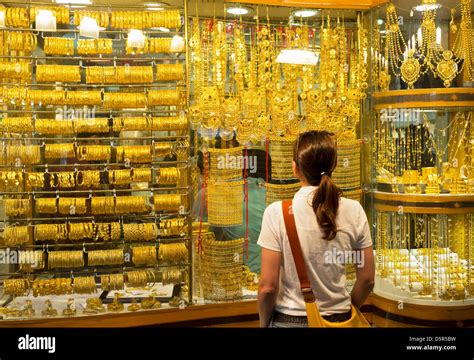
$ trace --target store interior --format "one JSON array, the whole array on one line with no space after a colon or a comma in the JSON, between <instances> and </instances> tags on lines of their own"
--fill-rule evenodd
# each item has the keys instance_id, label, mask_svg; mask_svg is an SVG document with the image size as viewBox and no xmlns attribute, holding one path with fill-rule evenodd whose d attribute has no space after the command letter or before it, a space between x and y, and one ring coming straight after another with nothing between
<instances>
[{"instance_id":1,"label":"store interior","mask_svg":"<svg viewBox=\"0 0 474 360\"><path fill-rule=\"evenodd\" d=\"M259 326L256 302L262 249L257 245L264 209L273 202L292 198L301 186L292 171L293 145L300 132L325 129L335 134L339 164L332 176L344 197L359 201L368 215L376 260L376 286L362 310L374 327L411 326L474 326L474 41L472 0L411 0L319 1L316 9L310 2L177 0L133 4L124 0L2 2L0 9L0 133L0 327L45 326L83 327L161 325L206 326ZM356 280L354 264L345 264L348 290Z\"/></svg>"}]
</instances>

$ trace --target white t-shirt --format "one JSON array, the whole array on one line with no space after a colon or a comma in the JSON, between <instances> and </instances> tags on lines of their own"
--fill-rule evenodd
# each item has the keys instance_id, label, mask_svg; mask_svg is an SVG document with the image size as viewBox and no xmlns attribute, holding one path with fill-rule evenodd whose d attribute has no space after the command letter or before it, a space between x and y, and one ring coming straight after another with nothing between
<instances>
[{"instance_id":1,"label":"white t-shirt","mask_svg":"<svg viewBox=\"0 0 474 360\"><path fill-rule=\"evenodd\" d=\"M366 248L372 245L369 226L366 215L361 205L356 201L344 198L340 199L336 222L339 231L334 239L329 241L322 238L323 234L317 222L315 214L311 205L314 192L318 187L312 186L307 186L301 188L295 195L293 201L293 209L297 231L311 284L321 315L330 315L349 311L351 306L351 298L346 289L345 264L340 259L355 260L349 256L354 250ZM268 206L264 213L261 231L258 242L261 247L283 253L280 272L280 287L275 310L288 315L299 316L306 316L305 305L285 227L282 209L282 202L278 201Z\"/></svg>"}]
</instances>

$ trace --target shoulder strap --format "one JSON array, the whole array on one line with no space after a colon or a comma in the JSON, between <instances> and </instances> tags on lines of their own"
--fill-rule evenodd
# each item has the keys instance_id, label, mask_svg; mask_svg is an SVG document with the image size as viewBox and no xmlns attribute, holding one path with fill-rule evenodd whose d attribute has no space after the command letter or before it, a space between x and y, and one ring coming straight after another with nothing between
<instances>
[{"instance_id":1,"label":"shoulder strap","mask_svg":"<svg viewBox=\"0 0 474 360\"><path fill-rule=\"evenodd\" d=\"M292 208L292 200L284 200L282 203L282 207L285 226L289 241L292 254L294 259L302 293L305 301L307 303L316 301L313 293L306 269L302 251L296 228L296 226Z\"/></svg>"}]
</instances>

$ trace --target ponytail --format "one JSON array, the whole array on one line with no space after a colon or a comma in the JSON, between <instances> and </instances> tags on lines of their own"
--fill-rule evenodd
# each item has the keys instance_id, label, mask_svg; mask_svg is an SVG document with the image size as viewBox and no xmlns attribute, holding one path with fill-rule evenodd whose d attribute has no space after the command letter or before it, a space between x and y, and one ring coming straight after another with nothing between
<instances>
[{"instance_id":1,"label":"ponytail","mask_svg":"<svg viewBox=\"0 0 474 360\"><path fill-rule=\"evenodd\" d=\"M337 233L337 227L336 220L339 204L339 199L341 195L341 192L328 174L323 174L319 185L313 198L312 205L314 211L316 215L317 221L324 234L323 239L328 240L334 239Z\"/></svg>"},{"instance_id":2,"label":"ponytail","mask_svg":"<svg viewBox=\"0 0 474 360\"><path fill-rule=\"evenodd\" d=\"M306 181L311 185L318 186L312 201L312 206L318 223L324 234L323 239L328 240L334 239L338 231L336 221L339 204L339 200L342 194L341 190L337 187L331 178L332 173L335 169L337 164L337 152L336 145L333 139L333 134L326 131L308 131L300 135L295 143L293 160Z\"/></svg>"}]
</instances>

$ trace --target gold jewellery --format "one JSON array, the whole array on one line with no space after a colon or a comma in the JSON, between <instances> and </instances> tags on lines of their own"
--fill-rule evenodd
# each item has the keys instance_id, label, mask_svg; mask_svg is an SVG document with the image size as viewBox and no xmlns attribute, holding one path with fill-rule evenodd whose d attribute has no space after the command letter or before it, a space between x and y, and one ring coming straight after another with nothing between
<instances>
[{"instance_id":1,"label":"gold jewellery","mask_svg":"<svg viewBox=\"0 0 474 360\"><path fill-rule=\"evenodd\" d=\"M84 262L83 251L54 251L48 253L48 269L61 268L80 268L84 267Z\"/></svg>"},{"instance_id":2,"label":"gold jewellery","mask_svg":"<svg viewBox=\"0 0 474 360\"><path fill-rule=\"evenodd\" d=\"M69 56L74 54L74 39L70 38L56 37L44 37L44 47L43 49L46 55L64 55Z\"/></svg>"},{"instance_id":3,"label":"gold jewellery","mask_svg":"<svg viewBox=\"0 0 474 360\"><path fill-rule=\"evenodd\" d=\"M188 256L188 251L185 242L180 242L176 243L160 243L159 248L158 256L159 260L166 262L176 262L185 261Z\"/></svg>"},{"instance_id":4,"label":"gold jewellery","mask_svg":"<svg viewBox=\"0 0 474 360\"><path fill-rule=\"evenodd\" d=\"M138 246L136 247L132 247L132 262L136 265L146 265L148 266L157 264L158 260L157 259L157 250L155 246Z\"/></svg>"},{"instance_id":5,"label":"gold jewellery","mask_svg":"<svg viewBox=\"0 0 474 360\"><path fill-rule=\"evenodd\" d=\"M120 265L124 263L124 255L122 249L115 249L111 250L92 250L87 252L88 262L88 266L112 265Z\"/></svg>"}]
</instances>

